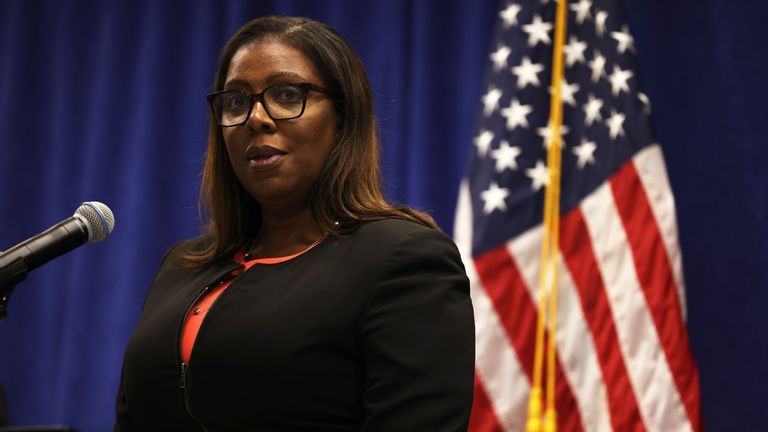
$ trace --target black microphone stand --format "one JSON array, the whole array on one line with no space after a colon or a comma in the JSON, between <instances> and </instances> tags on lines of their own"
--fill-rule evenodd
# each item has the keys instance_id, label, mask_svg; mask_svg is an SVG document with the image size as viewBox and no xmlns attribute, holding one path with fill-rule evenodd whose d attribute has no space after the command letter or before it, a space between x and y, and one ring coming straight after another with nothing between
<instances>
[{"instance_id":1,"label":"black microphone stand","mask_svg":"<svg viewBox=\"0 0 768 432\"><path fill-rule=\"evenodd\" d=\"M0 252L0 322L6 318L8 301L12 292L16 285L25 279L29 270L23 258L17 257L12 261L6 263Z\"/></svg>"},{"instance_id":2,"label":"black microphone stand","mask_svg":"<svg viewBox=\"0 0 768 432\"><path fill-rule=\"evenodd\" d=\"M43 264L58 256L70 251L86 242L88 238L87 225L78 218L74 216L54 225L45 231L11 248L0 254L0 321L4 320L7 314L7 304L12 291L17 284L25 279L28 272L37 268Z\"/></svg>"}]
</instances>

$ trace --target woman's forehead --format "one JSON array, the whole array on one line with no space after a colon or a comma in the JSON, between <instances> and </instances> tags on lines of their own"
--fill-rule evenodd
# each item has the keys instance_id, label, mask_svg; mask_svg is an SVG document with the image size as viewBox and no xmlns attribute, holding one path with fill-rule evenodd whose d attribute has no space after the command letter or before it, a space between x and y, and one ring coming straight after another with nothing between
<instances>
[{"instance_id":1,"label":"woman's forehead","mask_svg":"<svg viewBox=\"0 0 768 432\"><path fill-rule=\"evenodd\" d=\"M245 44L236 51L231 60L227 73L226 82L237 81L245 81L255 84L267 85L274 81L287 79L295 81L305 81L320 84L318 75L313 64L303 53L287 44L272 39L268 39Z\"/></svg>"}]
</instances>

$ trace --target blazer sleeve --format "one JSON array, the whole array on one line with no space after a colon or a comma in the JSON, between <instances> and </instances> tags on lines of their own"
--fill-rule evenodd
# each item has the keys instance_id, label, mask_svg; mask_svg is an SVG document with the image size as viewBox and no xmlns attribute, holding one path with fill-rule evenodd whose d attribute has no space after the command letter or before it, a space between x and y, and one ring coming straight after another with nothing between
<instances>
[{"instance_id":1,"label":"blazer sleeve","mask_svg":"<svg viewBox=\"0 0 768 432\"><path fill-rule=\"evenodd\" d=\"M116 421L113 428L113 432L134 432L138 430L132 423L125 395L124 381L121 373L121 378L116 401Z\"/></svg>"},{"instance_id":2,"label":"blazer sleeve","mask_svg":"<svg viewBox=\"0 0 768 432\"><path fill-rule=\"evenodd\" d=\"M113 428L113 432L133 432L139 430L133 425L126 397L126 393L124 375L125 363L121 370L121 376L115 404L115 409L116 419ZM182 243L181 241L165 252L155 273L154 279L156 279L161 270L169 261L169 259ZM146 293L142 310L146 305L149 296L149 292Z\"/></svg>"},{"instance_id":3,"label":"blazer sleeve","mask_svg":"<svg viewBox=\"0 0 768 432\"><path fill-rule=\"evenodd\" d=\"M375 287L360 324L360 342L365 374L363 397L365 417L361 432L391 431L467 431L473 397L475 335L472 305L469 295L469 283L458 251L453 242L438 230L424 229L409 233L399 241L387 261L380 281Z\"/></svg>"}]
</instances>

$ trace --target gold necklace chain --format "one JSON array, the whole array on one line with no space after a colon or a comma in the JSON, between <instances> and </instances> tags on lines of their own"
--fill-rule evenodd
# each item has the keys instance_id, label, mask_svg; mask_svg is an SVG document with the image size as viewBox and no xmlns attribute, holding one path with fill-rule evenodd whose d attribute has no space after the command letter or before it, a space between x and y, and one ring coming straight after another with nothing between
<instances>
[{"instance_id":1,"label":"gold necklace chain","mask_svg":"<svg viewBox=\"0 0 768 432\"><path fill-rule=\"evenodd\" d=\"M302 253L316 246L317 245L330 235L330 233L329 232L325 232L321 237L316 240L311 244L307 247L298 253ZM249 261L251 256L251 252L245 252L243 256L244 261ZM294 254L290 254L286 256L296 255Z\"/></svg>"}]
</instances>

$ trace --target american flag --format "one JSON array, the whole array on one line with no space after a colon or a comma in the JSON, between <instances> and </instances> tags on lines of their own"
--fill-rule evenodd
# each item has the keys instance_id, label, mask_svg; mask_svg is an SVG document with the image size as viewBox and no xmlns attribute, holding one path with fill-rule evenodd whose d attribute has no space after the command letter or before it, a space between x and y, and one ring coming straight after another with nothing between
<instances>
[{"instance_id":1,"label":"american flag","mask_svg":"<svg viewBox=\"0 0 768 432\"><path fill-rule=\"evenodd\" d=\"M687 338L684 287L673 200L660 147L656 144L649 120L650 102L640 89L633 42L621 1L580 0L568 3L568 22L564 48L565 74L560 86L563 103L563 141L559 239L556 398L558 431L702 431L698 374ZM522 431L525 427L533 371L544 194L549 178L546 153L550 132L548 124L555 2L544 0L504 2L498 20L469 170L461 183L456 216L455 236L468 271L475 310L477 345L475 402L470 431Z\"/></svg>"}]
</instances>

